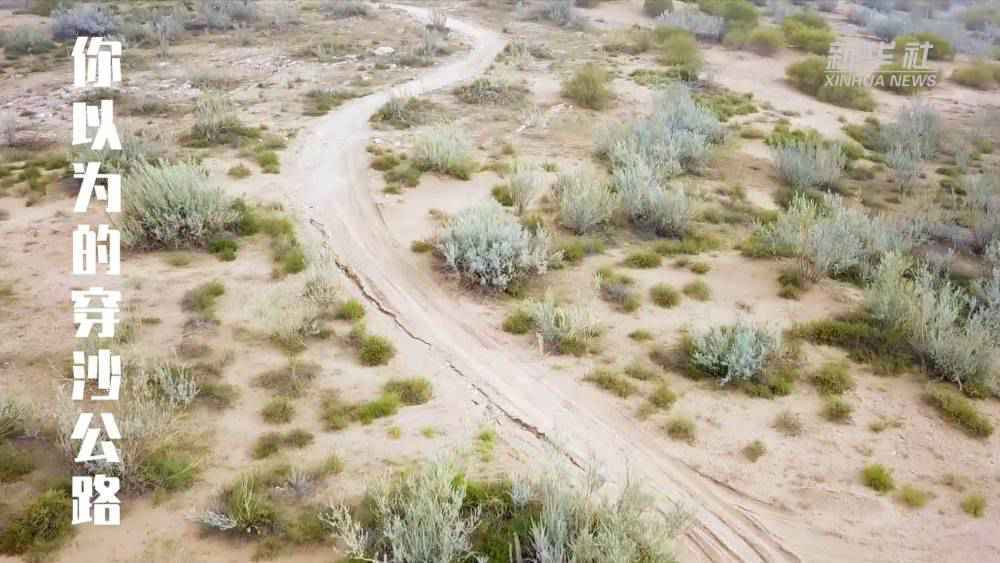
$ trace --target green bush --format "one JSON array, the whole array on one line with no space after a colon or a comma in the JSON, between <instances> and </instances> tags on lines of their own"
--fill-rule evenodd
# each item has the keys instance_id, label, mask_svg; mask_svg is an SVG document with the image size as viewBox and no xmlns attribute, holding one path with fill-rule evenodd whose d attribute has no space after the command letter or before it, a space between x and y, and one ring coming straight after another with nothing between
<instances>
[{"instance_id":1,"label":"green bush","mask_svg":"<svg viewBox=\"0 0 1000 563\"><path fill-rule=\"evenodd\" d=\"M891 470L880 464L872 464L865 467L862 472L862 482L868 487L880 493L884 493L895 489L894 481Z\"/></svg>"},{"instance_id":2,"label":"green bush","mask_svg":"<svg viewBox=\"0 0 1000 563\"><path fill-rule=\"evenodd\" d=\"M351 299L340 304L335 314L335 318L339 320L347 320L354 321L362 319L365 315L365 310L363 305L356 299Z\"/></svg>"},{"instance_id":3,"label":"green bush","mask_svg":"<svg viewBox=\"0 0 1000 563\"><path fill-rule=\"evenodd\" d=\"M979 412L971 401L953 389L943 384L934 384L927 389L923 396L925 402L934 408L944 417L961 428L965 433L972 437L983 438L990 436L993 431L993 425L987 417Z\"/></svg>"},{"instance_id":4,"label":"green bush","mask_svg":"<svg viewBox=\"0 0 1000 563\"><path fill-rule=\"evenodd\" d=\"M699 301L707 301L711 299L711 291L708 285L704 282L700 280L696 280L685 285L682 289L683 293L688 296Z\"/></svg>"},{"instance_id":5,"label":"green bush","mask_svg":"<svg viewBox=\"0 0 1000 563\"><path fill-rule=\"evenodd\" d=\"M825 399L821 414L827 420L833 422L845 423L849 421L854 409L852 405L840 397L830 396Z\"/></svg>"},{"instance_id":6,"label":"green bush","mask_svg":"<svg viewBox=\"0 0 1000 563\"><path fill-rule=\"evenodd\" d=\"M928 59L936 61L949 61L955 58L955 49L948 40L932 32L918 32L914 33L895 37L895 57L901 61L907 45L914 43L921 44L930 43L932 46L928 53Z\"/></svg>"},{"instance_id":7,"label":"green bush","mask_svg":"<svg viewBox=\"0 0 1000 563\"><path fill-rule=\"evenodd\" d=\"M295 412L295 408L291 401L284 397L280 397L270 400L261 411L261 415L265 421L274 424L281 424L290 422L294 416Z\"/></svg>"},{"instance_id":8,"label":"green bush","mask_svg":"<svg viewBox=\"0 0 1000 563\"><path fill-rule=\"evenodd\" d=\"M759 440L755 440L743 448L742 452L746 458L752 462L755 462L766 453L767 449L765 444Z\"/></svg>"},{"instance_id":9,"label":"green bush","mask_svg":"<svg viewBox=\"0 0 1000 563\"><path fill-rule=\"evenodd\" d=\"M383 418L394 415L398 412L401 402L399 396L393 393L387 393L374 400L363 403L357 406L354 416L363 424L367 425L372 423L376 419Z\"/></svg>"},{"instance_id":10,"label":"green bush","mask_svg":"<svg viewBox=\"0 0 1000 563\"><path fill-rule=\"evenodd\" d=\"M869 91L860 85L826 85L826 62L823 58L814 56L792 64L786 70L786 75L792 85L803 92L814 96L818 99L838 106L866 111L874 110L875 103Z\"/></svg>"},{"instance_id":11,"label":"green bush","mask_svg":"<svg viewBox=\"0 0 1000 563\"><path fill-rule=\"evenodd\" d=\"M513 334L527 334L536 326L532 315L526 311L519 309L507 315L503 322L502 329L506 332Z\"/></svg>"},{"instance_id":12,"label":"green bush","mask_svg":"<svg viewBox=\"0 0 1000 563\"><path fill-rule=\"evenodd\" d=\"M704 63L703 57L695 37L687 32L674 33L660 44L660 52L659 63L676 67L680 72L680 77L689 80L695 80Z\"/></svg>"},{"instance_id":13,"label":"green bush","mask_svg":"<svg viewBox=\"0 0 1000 563\"><path fill-rule=\"evenodd\" d=\"M822 395L840 395L854 388L855 384L854 380L848 371L849 365L845 362L827 362L812 376L811 380L813 384Z\"/></svg>"},{"instance_id":14,"label":"green bush","mask_svg":"<svg viewBox=\"0 0 1000 563\"><path fill-rule=\"evenodd\" d=\"M621 398L626 398L638 392L638 388L634 384L623 377L606 369L597 369L588 374L584 379L584 381L591 383Z\"/></svg>"},{"instance_id":15,"label":"green bush","mask_svg":"<svg viewBox=\"0 0 1000 563\"><path fill-rule=\"evenodd\" d=\"M678 416L669 420L664 427L669 437L675 440L691 443L695 442L696 433L696 429L694 421L686 417Z\"/></svg>"},{"instance_id":16,"label":"green bush","mask_svg":"<svg viewBox=\"0 0 1000 563\"><path fill-rule=\"evenodd\" d=\"M959 67L954 70L951 78L954 81L965 86L983 90L995 89L1000 83L1000 63L992 63L980 60L977 60L967 65Z\"/></svg>"},{"instance_id":17,"label":"green bush","mask_svg":"<svg viewBox=\"0 0 1000 563\"><path fill-rule=\"evenodd\" d=\"M985 513L987 502L985 496L978 494L972 494L963 499L960 506L964 512L976 518L980 518L985 515Z\"/></svg>"},{"instance_id":18,"label":"green bush","mask_svg":"<svg viewBox=\"0 0 1000 563\"><path fill-rule=\"evenodd\" d=\"M831 45L836 39L836 33L827 29L808 26L787 17L782 27L787 43L794 48L817 55L827 55Z\"/></svg>"},{"instance_id":19,"label":"green bush","mask_svg":"<svg viewBox=\"0 0 1000 563\"><path fill-rule=\"evenodd\" d=\"M372 335L363 337L359 345L358 353L362 365L371 366L385 365L393 358L396 352L394 345L385 337Z\"/></svg>"},{"instance_id":20,"label":"green bush","mask_svg":"<svg viewBox=\"0 0 1000 563\"><path fill-rule=\"evenodd\" d=\"M671 308L679 304L681 299L680 293L674 288L668 284L664 283L659 283L650 288L650 295L653 302L660 307Z\"/></svg>"},{"instance_id":21,"label":"green bush","mask_svg":"<svg viewBox=\"0 0 1000 563\"><path fill-rule=\"evenodd\" d=\"M22 477L30 473L34 470L34 464L25 455L10 444L0 445L0 483L8 483L17 481Z\"/></svg>"},{"instance_id":22,"label":"green bush","mask_svg":"<svg viewBox=\"0 0 1000 563\"><path fill-rule=\"evenodd\" d=\"M606 70L595 64L589 63L579 68L572 77L563 82L562 89L562 95L585 108L597 110L605 109L609 104L613 95L609 86L611 78Z\"/></svg>"},{"instance_id":23,"label":"green bush","mask_svg":"<svg viewBox=\"0 0 1000 563\"><path fill-rule=\"evenodd\" d=\"M194 312L206 317L211 317L218 298L225 293L225 288L221 281L212 281L200 285L186 292L182 300L182 308L186 311Z\"/></svg>"},{"instance_id":24,"label":"green bush","mask_svg":"<svg viewBox=\"0 0 1000 563\"><path fill-rule=\"evenodd\" d=\"M929 493L911 485L904 485L897 493L896 498L903 504L911 508L921 508L927 504L931 496Z\"/></svg>"},{"instance_id":25,"label":"green bush","mask_svg":"<svg viewBox=\"0 0 1000 563\"><path fill-rule=\"evenodd\" d=\"M624 260L624 265L631 268L644 269L659 267L662 263L662 259L660 255L652 251L644 250L631 253Z\"/></svg>"},{"instance_id":26,"label":"green bush","mask_svg":"<svg viewBox=\"0 0 1000 563\"><path fill-rule=\"evenodd\" d=\"M71 514L72 508L71 500L67 491L60 489L50 489L42 494L11 520L0 535L0 553L7 555L28 555L37 558L53 551L63 544L73 531Z\"/></svg>"},{"instance_id":27,"label":"green bush","mask_svg":"<svg viewBox=\"0 0 1000 563\"><path fill-rule=\"evenodd\" d=\"M433 397L433 390L431 382L425 378L421 377L415 377L404 379L393 379L386 383L383 388L384 392L397 395L404 405L418 405L426 403Z\"/></svg>"},{"instance_id":28,"label":"green bush","mask_svg":"<svg viewBox=\"0 0 1000 563\"><path fill-rule=\"evenodd\" d=\"M785 40L783 32L779 29L775 28L757 28L752 31L747 39L746 48L759 55L766 56L772 56L784 46Z\"/></svg>"}]
</instances>

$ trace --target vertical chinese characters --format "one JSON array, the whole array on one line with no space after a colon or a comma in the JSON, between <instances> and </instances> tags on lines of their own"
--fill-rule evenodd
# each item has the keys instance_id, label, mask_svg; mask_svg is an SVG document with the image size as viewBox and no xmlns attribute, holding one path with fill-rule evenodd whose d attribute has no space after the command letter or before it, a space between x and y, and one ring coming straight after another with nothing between
<instances>
[{"instance_id":1,"label":"vertical chinese characters","mask_svg":"<svg viewBox=\"0 0 1000 563\"><path fill-rule=\"evenodd\" d=\"M102 343L113 341L120 320L122 291L91 285L86 289L71 291L77 349L73 353L73 375L72 400L88 405L85 409L119 400L123 374L122 357ZM69 439L80 444L75 459L78 468L72 478L73 524L119 525L122 516L119 498L120 480L116 475L122 463L116 441L124 439L111 408L99 412L80 412ZM73 277L120 276L120 231L107 223L95 225L79 224L72 234L72 273ZM122 43L98 37L78 37L73 50L73 88L110 88L121 82ZM73 102L72 145L83 145L100 155L104 150L119 151L123 148L114 121L114 100L106 99L93 106L83 102ZM83 215L102 203L106 214L120 214L122 207L122 182L119 174L101 171L102 161L73 162L74 177L81 182L73 213ZM100 343L96 352L85 345L92 338Z\"/></svg>"}]
</instances>

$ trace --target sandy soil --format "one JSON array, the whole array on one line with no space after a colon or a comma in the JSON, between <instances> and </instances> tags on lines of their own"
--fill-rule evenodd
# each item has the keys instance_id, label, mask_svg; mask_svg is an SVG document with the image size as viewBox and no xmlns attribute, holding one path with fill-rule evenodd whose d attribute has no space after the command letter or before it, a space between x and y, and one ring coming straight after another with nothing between
<instances>
[{"instance_id":1,"label":"sandy soil","mask_svg":"<svg viewBox=\"0 0 1000 563\"><path fill-rule=\"evenodd\" d=\"M381 93L352 103L307 134L295 145L291 196L368 298L391 317L413 341L413 349L449 368L458 380L473 387L509 419L523 442L539 439L556 444L572 460L594 455L617 480L628 470L666 498L695 507L696 523L684 538L683 559L721 561L932 561L964 551L962 558L989 560L998 553L998 544L989 537L987 522L967 522L951 527L946 544L936 533L941 523L904 517L892 501L869 494L855 484L856 466L843 455L843 448L875 449L868 434L855 426L836 442L841 454L826 447L834 440L820 440L812 451L786 444L773 463L797 459L800 476L763 483L754 470L734 470L731 463L720 463L720 455L734 456L735 445L748 436L729 425L710 431L709 450L668 447L653 429L636 424L631 413L566 376L566 360L541 358L533 348L512 349L510 338L498 331L499 307L487 299L451 290L406 249L407 241L426 235L425 231L401 231L419 221L388 221L363 186L373 181L360 156L372 133L366 118L388 98ZM722 255L710 261L716 268L709 277L723 294L719 303L693 309L653 328L669 331L682 325L734 318L736 304L748 301L768 319L796 320L825 316L841 307L832 297L840 290L817 289L813 300L793 305L779 304L763 272L754 275L740 257ZM413 94L467 79L484 69L504 45L499 35L471 24L452 20L452 27L475 38L473 53L461 62L440 68L405 87ZM437 193L437 208L455 208L484 191L481 186L454 198L434 181L415 199L417 217ZM774 407L736 399L742 406L724 406L716 399L702 397L691 409L717 421L727 409L748 408L763 419ZM995 459L987 446L974 455L981 479L988 479ZM911 396L916 388L909 382L871 384L880 397L894 396L889 387L905 384ZM907 441L920 436L919 424L906 428ZM816 126L836 119L824 111L822 120L804 123ZM895 451L900 442L887 441L876 448ZM736 277L747 281L736 287L719 283ZM909 457L921 451L917 441L908 443ZM803 100L803 113L819 104ZM750 491L766 490L772 498L760 497ZM786 86L779 91L785 102L789 94ZM957 444L945 457L963 450Z\"/></svg>"}]
</instances>

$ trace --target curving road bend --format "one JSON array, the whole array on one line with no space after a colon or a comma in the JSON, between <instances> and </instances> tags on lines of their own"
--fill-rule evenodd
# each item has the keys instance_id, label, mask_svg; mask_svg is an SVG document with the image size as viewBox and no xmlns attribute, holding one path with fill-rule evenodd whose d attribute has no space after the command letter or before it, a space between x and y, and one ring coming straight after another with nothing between
<instances>
[{"instance_id":1,"label":"curving road bend","mask_svg":"<svg viewBox=\"0 0 1000 563\"><path fill-rule=\"evenodd\" d=\"M662 450L662 438L636 424L630 414L577 393L578 384L551 372L535 358L510 351L496 328L480 324L427 269L413 264L411 252L392 237L369 193L366 146L372 134L368 119L393 93L387 90L349 102L300 135L286 154L287 196L292 207L315 228L315 234L331 252L342 270L364 296L407 335L415 352L429 356L425 363L440 365L520 428L519 438L536 444L540 440L550 443L572 461L595 457L613 481L622 482L627 472L634 479L641 479L666 511L675 502L694 510L694 521L677 548L684 561L739 562L866 561L862 550L837 536L815 529L792 513L758 501L703 476ZM474 48L460 59L430 70L426 75L400 87L409 94L428 92L474 77L485 70L506 45L501 35L473 24L450 19L449 28L470 38ZM394 6L426 21L428 10L407 6Z\"/></svg>"}]
</instances>

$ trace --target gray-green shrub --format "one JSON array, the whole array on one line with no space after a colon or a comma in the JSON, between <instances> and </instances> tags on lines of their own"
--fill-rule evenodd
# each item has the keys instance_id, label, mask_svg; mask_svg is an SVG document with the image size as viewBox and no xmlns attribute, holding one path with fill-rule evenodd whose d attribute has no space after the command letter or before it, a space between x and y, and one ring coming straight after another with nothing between
<instances>
[{"instance_id":1,"label":"gray-green shrub","mask_svg":"<svg viewBox=\"0 0 1000 563\"><path fill-rule=\"evenodd\" d=\"M108 37L114 35L120 27L120 20L102 6L88 3L82 3L66 7L61 7L52 13L52 29L53 37L57 40L74 40L80 36L93 36Z\"/></svg>"},{"instance_id":2,"label":"gray-green shrub","mask_svg":"<svg viewBox=\"0 0 1000 563\"><path fill-rule=\"evenodd\" d=\"M847 160L841 147L835 144L831 145L809 140L793 140L771 148L779 176L784 182L793 188L802 189L815 187L826 188L833 188L842 175Z\"/></svg>"},{"instance_id":3,"label":"gray-green shrub","mask_svg":"<svg viewBox=\"0 0 1000 563\"><path fill-rule=\"evenodd\" d=\"M470 143L467 137L461 130L454 126L439 126L421 133L416 139L413 157L418 166L425 170L430 170L453 176L460 179L468 179L474 171L475 167Z\"/></svg>"},{"instance_id":4,"label":"gray-green shrub","mask_svg":"<svg viewBox=\"0 0 1000 563\"><path fill-rule=\"evenodd\" d=\"M599 228L610 220L618 204L618 198L598 176L594 171L584 165L573 171L560 174L555 187L555 191L559 200L559 221L563 226L577 234L586 234Z\"/></svg>"},{"instance_id":5,"label":"gray-green shrub","mask_svg":"<svg viewBox=\"0 0 1000 563\"><path fill-rule=\"evenodd\" d=\"M206 173L195 165L184 163L159 166L143 163L135 167L126 180L129 191L128 197L124 198L121 222L122 242L127 247L146 249L201 247L224 232L234 227L239 217L232 207L232 203L220 188L211 184Z\"/></svg>"},{"instance_id":6,"label":"gray-green shrub","mask_svg":"<svg viewBox=\"0 0 1000 563\"><path fill-rule=\"evenodd\" d=\"M780 335L759 327L744 319L740 319L732 325L714 327L703 333L691 337L688 349L688 359L697 369L718 378L723 385L733 382L751 381L759 378L768 364L781 350L782 340Z\"/></svg>"},{"instance_id":7,"label":"gray-green shrub","mask_svg":"<svg viewBox=\"0 0 1000 563\"><path fill-rule=\"evenodd\" d=\"M497 203L492 200L482 205L464 210L447 223L437 245L445 260L447 267L483 287L502 291L531 275L544 274L551 259L549 235L542 229L532 232L521 225Z\"/></svg>"}]
</instances>

